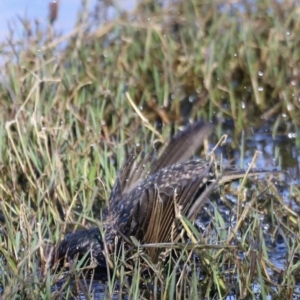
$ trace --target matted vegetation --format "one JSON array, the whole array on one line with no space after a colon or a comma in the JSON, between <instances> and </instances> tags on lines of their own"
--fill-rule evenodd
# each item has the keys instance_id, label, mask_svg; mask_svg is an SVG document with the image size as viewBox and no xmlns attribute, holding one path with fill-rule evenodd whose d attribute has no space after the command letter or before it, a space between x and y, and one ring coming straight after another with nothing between
<instances>
[{"instance_id":1,"label":"matted vegetation","mask_svg":"<svg viewBox=\"0 0 300 300\"><path fill-rule=\"evenodd\" d=\"M0 197L1 213L0 275L2 299L63 299L80 292L87 298L111 297L177 299L222 299L230 295L242 299L297 299L299 295L299 177L298 128L300 124L300 84L299 80L300 42L299 9L294 1L283 1L280 5L274 0L256 1L256 4L201 1L177 1L164 6L151 1L142 2L133 13L123 13L113 20L106 20L107 7L102 3L89 14L84 4L73 32L66 36L60 36L50 28L43 28L37 24L23 21L23 31L20 36L11 30L8 39L0 45L1 60L0 111ZM218 153L223 155L223 160L243 165L251 160L259 141L252 138L252 145L246 142L257 131L273 150L273 157L269 158L265 152L261 163L266 167L278 165L289 174L281 182L265 179L251 184L220 188L201 213L196 227L183 218L181 222L190 230L191 243L159 245L176 253L170 257L166 255L159 264L153 265L147 258L137 240L133 267L125 267L128 257L121 249L114 259L115 265L106 284L97 286L88 279L82 280L80 263L64 274L49 269L52 247L68 233L84 227L101 226L101 209L107 200L114 180L128 150L138 143L147 152L155 139L170 136L174 128L197 118L211 119L214 115L227 121L217 126L215 134L210 138L211 148L224 132L230 133L230 138ZM277 146L283 141L284 147Z\"/></svg>"}]
</instances>

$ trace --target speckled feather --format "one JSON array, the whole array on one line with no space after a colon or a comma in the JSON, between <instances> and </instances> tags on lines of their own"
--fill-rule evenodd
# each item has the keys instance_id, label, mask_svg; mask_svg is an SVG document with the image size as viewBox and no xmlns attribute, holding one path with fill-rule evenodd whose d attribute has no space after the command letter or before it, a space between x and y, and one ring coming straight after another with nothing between
<instances>
[{"instance_id":1,"label":"speckled feather","mask_svg":"<svg viewBox=\"0 0 300 300\"><path fill-rule=\"evenodd\" d=\"M176 221L175 205L180 208L181 213L193 219L209 195L215 188L219 182L231 181L244 176L246 170L238 170L230 168L223 169L221 175L216 176L215 164L205 160L197 160L185 161L203 144L204 138L213 130L213 124L197 121L173 137L159 158L153 161L151 156L140 157L133 151L121 170L112 190L104 222L105 232L105 240L107 244L113 245L116 236L120 236L120 232L127 237L133 236L142 243L156 243L169 242L174 235L172 231L173 225ZM55 260L65 258L71 259L77 254L81 257L89 250L92 257L96 258L99 266L105 268L106 264L103 252L103 243L99 229L95 228L90 230L80 231L69 235L58 245L55 255ZM150 249L148 253L154 262L160 253L156 250ZM145 171L145 165L151 161L151 166L149 174ZM264 171L259 170L251 172L250 176Z\"/></svg>"}]
</instances>

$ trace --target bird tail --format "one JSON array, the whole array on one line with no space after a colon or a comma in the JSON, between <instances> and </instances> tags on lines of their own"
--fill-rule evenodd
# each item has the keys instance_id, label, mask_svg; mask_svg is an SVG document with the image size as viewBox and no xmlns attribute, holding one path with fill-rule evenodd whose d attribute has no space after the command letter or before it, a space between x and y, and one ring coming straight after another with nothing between
<instances>
[{"instance_id":1,"label":"bird tail","mask_svg":"<svg viewBox=\"0 0 300 300\"><path fill-rule=\"evenodd\" d=\"M228 167L224 167L220 172L219 170L220 176L219 184L221 184L233 181L244 178L253 177L262 175L266 174L275 175L283 172L280 171L255 168L243 169L237 169Z\"/></svg>"},{"instance_id":2,"label":"bird tail","mask_svg":"<svg viewBox=\"0 0 300 300\"><path fill-rule=\"evenodd\" d=\"M214 170L215 174L215 177L211 179L209 184L205 190L199 196L193 204L189 210L187 217L194 221L197 216L200 210L208 197L218 185L231 182L237 180L244 178L251 177L259 176L265 174L275 175L282 174L281 171L261 169L252 168L246 169L239 169L228 167L222 168L222 170L215 170L220 168L215 166Z\"/></svg>"}]
</instances>

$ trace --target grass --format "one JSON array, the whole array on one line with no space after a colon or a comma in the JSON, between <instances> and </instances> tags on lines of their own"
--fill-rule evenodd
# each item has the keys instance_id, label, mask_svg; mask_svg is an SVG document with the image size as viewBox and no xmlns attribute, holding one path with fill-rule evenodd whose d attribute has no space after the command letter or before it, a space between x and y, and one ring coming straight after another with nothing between
<instances>
[{"instance_id":1,"label":"grass","mask_svg":"<svg viewBox=\"0 0 300 300\"><path fill-rule=\"evenodd\" d=\"M1 67L0 104L0 199L1 210L0 277L3 299L45 299L66 297L84 290L86 298L93 298L91 291L96 287L90 282L80 281L80 265L74 266L75 280L67 275L68 279L59 292L51 287L64 275L51 273L48 266L51 247L64 237L67 232L96 225L101 216L101 208L108 199L110 190L127 153L137 143L147 152L155 139L167 139L175 128L195 118L211 119L215 115L227 121L217 126L212 143L217 141L232 120L235 128L229 127L230 137L220 151L224 159L243 164L239 157L250 159L255 150L244 145L251 132L264 128L275 140L296 133L290 149L290 140L286 138L286 149L274 145L277 163L290 172L296 184L291 184L291 177L280 183L265 181L247 185L238 193L234 186L222 187L200 213L200 219L209 220L201 225L202 229L182 219L191 233L190 237L201 243L183 243L163 245L177 254L156 265L149 261L140 244L133 254L135 258L130 277L126 272L127 259L124 252L116 253L113 275L104 287L103 295L108 298L124 295L131 299L146 298L160 299L191 298L221 299L232 294L244 299L268 298L277 299L297 297L297 287L299 283L299 221L299 180L297 176L297 151L294 145L299 146L299 61L300 57L298 9L293 1L283 1L282 6L271 0L257 1L256 5L243 3L243 10L232 3L193 1L177 1L164 7L150 1L142 2L133 13L123 14L113 20L106 20L105 13L108 8L102 2L94 9L94 18L88 14L84 2L75 27L71 34L64 36L58 34L51 28L23 20L24 27L20 36L10 29L8 39L0 44ZM285 247L283 267L279 269L274 261L273 253L280 240ZM266 155L262 163L269 164Z\"/></svg>"}]
</instances>

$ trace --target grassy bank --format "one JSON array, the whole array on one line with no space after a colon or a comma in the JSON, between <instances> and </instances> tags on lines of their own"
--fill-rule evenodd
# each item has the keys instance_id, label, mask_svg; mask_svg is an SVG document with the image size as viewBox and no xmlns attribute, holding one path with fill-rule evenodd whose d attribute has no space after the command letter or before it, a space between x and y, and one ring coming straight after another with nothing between
<instances>
[{"instance_id":1,"label":"grassy bank","mask_svg":"<svg viewBox=\"0 0 300 300\"><path fill-rule=\"evenodd\" d=\"M300 58L299 9L293 1L285 1L280 5L270 0L264 0L252 5L232 5L220 2L182 1L163 7L146 0L132 13L123 13L115 20L106 20L107 7L100 3L90 15L84 7L78 15L78 22L72 33L63 37L52 29L25 22L21 37L11 30L8 40L0 44L1 66L0 105L0 162L1 278L3 299L49 299L64 294L50 288L61 277L50 272L48 265L52 246L69 232L76 229L99 225L100 209L108 199L111 187L129 149L138 142L147 152L154 139L168 138L175 128L197 118L210 119L216 115L225 121L218 126L211 142L216 142L229 126L231 136L222 152L225 158L240 163L239 156L245 157L243 133L246 138L263 127L268 136L292 144L293 153L275 154L278 163L283 160L294 172L283 182L266 181L252 185L240 192L233 188L221 189L202 214L211 221L205 223L201 233L190 224L199 245L178 250L177 258L155 266L139 251L131 280L125 275L124 258L119 257L120 280L112 279L105 288L107 297L112 296L116 282L121 293L128 294L129 298L150 297L164 298L183 297L197 299L204 297L218 299L233 294L245 299L270 296L274 299L291 298L296 295L299 276L298 212L299 190L291 181L299 183L299 168L297 164L299 140L297 135L300 117L300 101L299 62ZM269 256L280 239L285 247L281 268ZM153 269L149 280L141 279L142 269ZM69 292L68 280L62 289Z\"/></svg>"}]
</instances>

